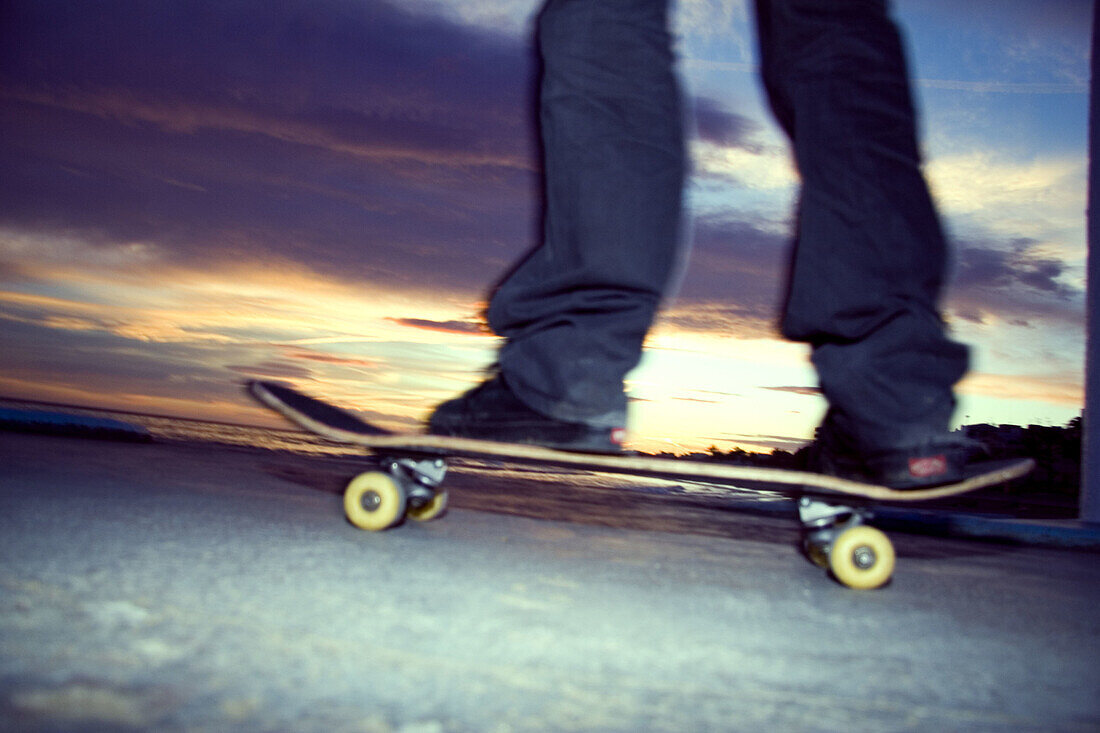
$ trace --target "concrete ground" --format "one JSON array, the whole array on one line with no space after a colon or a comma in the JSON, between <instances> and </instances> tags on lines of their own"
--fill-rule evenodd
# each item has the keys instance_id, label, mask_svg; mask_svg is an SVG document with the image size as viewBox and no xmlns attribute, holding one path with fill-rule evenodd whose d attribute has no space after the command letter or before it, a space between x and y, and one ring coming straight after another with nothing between
<instances>
[{"instance_id":1,"label":"concrete ground","mask_svg":"<svg viewBox=\"0 0 1100 733\"><path fill-rule=\"evenodd\" d=\"M1100 565L1097 553L894 534L900 558L893 583L865 593L842 588L797 554L794 516L733 511L717 497L664 496L592 476L553 481L457 471L450 479L454 507L445 519L377 534L361 533L342 520L339 490L357 467L345 459L308 459L266 452L161 444L142 445L0 433L0 730L280 731L777 730L1094 731L1100 729Z\"/></svg>"}]
</instances>

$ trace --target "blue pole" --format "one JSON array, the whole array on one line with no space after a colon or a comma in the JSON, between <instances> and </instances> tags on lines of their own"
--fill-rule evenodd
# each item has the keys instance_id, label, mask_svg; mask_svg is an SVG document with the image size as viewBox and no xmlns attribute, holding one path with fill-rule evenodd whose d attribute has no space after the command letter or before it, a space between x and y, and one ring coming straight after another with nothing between
<instances>
[{"instance_id":1,"label":"blue pole","mask_svg":"<svg viewBox=\"0 0 1100 733\"><path fill-rule=\"evenodd\" d=\"M1100 155L1100 90L1100 60L1097 52L1098 34L1100 30L1100 13L1094 12L1092 39L1090 94L1088 199L1087 231L1088 249L1086 316L1085 408L1082 454L1082 481L1080 505L1080 518L1087 522L1100 523L1100 316L1098 312L1100 297L1100 252L1097 248L1100 237L1100 173L1097 159Z\"/></svg>"}]
</instances>

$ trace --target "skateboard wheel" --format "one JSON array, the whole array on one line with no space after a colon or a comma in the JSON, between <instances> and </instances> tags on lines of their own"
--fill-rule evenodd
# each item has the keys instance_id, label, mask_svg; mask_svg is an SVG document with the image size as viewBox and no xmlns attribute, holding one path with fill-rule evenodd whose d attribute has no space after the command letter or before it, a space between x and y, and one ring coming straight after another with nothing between
<instances>
[{"instance_id":1,"label":"skateboard wheel","mask_svg":"<svg viewBox=\"0 0 1100 733\"><path fill-rule=\"evenodd\" d=\"M816 566L825 569L829 568L829 559L827 545L807 538L803 542L803 551L807 558Z\"/></svg>"},{"instance_id":2,"label":"skateboard wheel","mask_svg":"<svg viewBox=\"0 0 1100 733\"><path fill-rule=\"evenodd\" d=\"M873 589L881 586L888 581L892 574L895 562L895 553L892 544L887 536L876 528L864 525L860 525L843 530L836 538L829 552L829 568L837 580L846 586L856 589Z\"/></svg>"},{"instance_id":3,"label":"skateboard wheel","mask_svg":"<svg viewBox=\"0 0 1100 733\"><path fill-rule=\"evenodd\" d=\"M395 525L404 518L406 507L406 495L395 479L384 473L375 471L357 475L348 485L344 494L344 503L345 513L349 521L358 528L373 531L380 531Z\"/></svg>"},{"instance_id":4,"label":"skateboard wheel","mask_svg":"<svg viewBox=\"0 0 1100 733\"><path fill-rule=\"evenodd\" d=\"M407 511L407 516L415 521L424 522L436 519L442 515L446 510L448 502L448 494L446 490L439 490L431 500L418 507L409 507Z\"/></svg>"}]
</instances>

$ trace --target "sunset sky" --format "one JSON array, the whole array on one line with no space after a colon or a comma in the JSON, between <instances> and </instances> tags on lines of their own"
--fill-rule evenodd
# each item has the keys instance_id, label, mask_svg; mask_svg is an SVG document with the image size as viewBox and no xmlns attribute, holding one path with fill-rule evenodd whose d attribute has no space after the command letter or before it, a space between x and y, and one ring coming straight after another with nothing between
<instances>
[{"instance_id":1,"label":"sunset sky","mask_svg":"<svg viewBox=\"0 0 1100 733\"><path fill-rule=\"evenodd\" d=\"M493 358L496 340L481 329L479 313L489 288L510 263L536 243L538 166L533 119L532 20L538 5L530 0L363 0L63 2L5 1L0 21L0 395L255 424L281 424L246 398L239 385L249 377L277 377L348 406L391 428L411 428L438 402L473 384ZM1082 411L1088 43L1093 3L1079 0L901 0L893 6L906 32L928 175L956 250L944 312L957 338L974 346L973 373L961 384L957 423L1063 424ZM749 3L731 0L681 0L673 12L681 72L695 129L690 199L693 253L681 287L653 332L643 364L630 378L635 446L650 450L795 448L810 436L824 408L804 347L780 341L775 327L797 182L786 143L768 115L758 85Z\"/></svg>"}]
</instances>

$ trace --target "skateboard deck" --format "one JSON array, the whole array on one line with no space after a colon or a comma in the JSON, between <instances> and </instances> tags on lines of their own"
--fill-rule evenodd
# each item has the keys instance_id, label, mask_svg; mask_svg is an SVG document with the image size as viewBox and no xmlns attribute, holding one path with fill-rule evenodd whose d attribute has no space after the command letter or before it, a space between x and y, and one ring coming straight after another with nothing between
<instances>
[{"instance_id":1,"label":"skateboard deck","mask_svg":"<svg viewBox=\"0 0 1100 733\"><path fill-rule=\"evenodd\" d=\"M517 463L670 479L681 479L784 493L797 499L803 531L803 549L814 563L830 569L839 581L853 588L871 588L884 584L893 572L894 552L888 538L878 530L865 524L874 504L924 501L960 494L1012 480L1028 473L1034 466L1032 459L1016 459L978 464L973 474L958 482L926 488L905 490L804 471L638 455L578 453L530 445L415 433L395 433L368 423L344 410L278 383L252 380L247 386L252 396L302 428L333 441L360 446L379 457L383 470L364 473L352 480L345 492L345 511L350 522L363 529L382 530L401 523L406 517L423 522L443 514L448 495L441 485L450 458L496 459Z\"/></svg>"}]
</instances>

